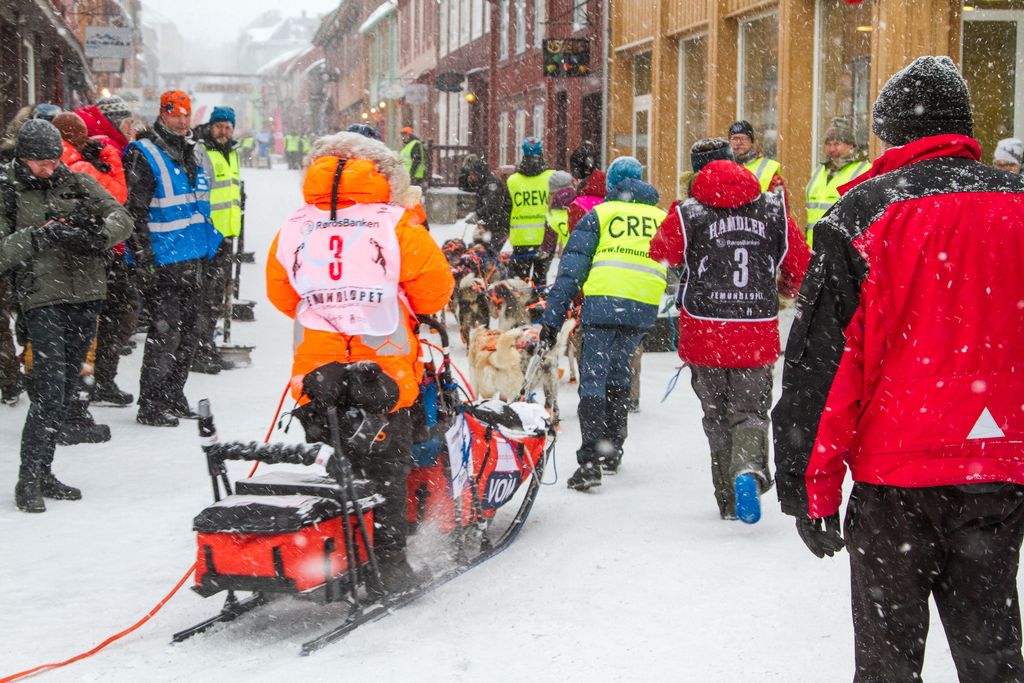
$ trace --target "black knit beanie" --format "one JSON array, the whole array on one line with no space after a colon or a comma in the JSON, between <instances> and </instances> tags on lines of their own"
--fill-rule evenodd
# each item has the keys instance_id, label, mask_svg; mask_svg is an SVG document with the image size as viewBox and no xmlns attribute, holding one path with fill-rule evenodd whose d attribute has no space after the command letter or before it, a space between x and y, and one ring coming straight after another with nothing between
<instances>
[{"instance_id":1,"label":"black knit beanie","mask_svg":"<svg viewBox=\"0 0 1024 683\"><path fill-rule=\"evenodd\" d=\"M730 146L727 140L720 138L705 138L694 143L691 148L690 152L691 164L694 172L696 173L700 171L709 163L716 160L732 160L733 158Z\"/></svg>"},{"instance_id":2,"label":"black knit beanie","mask_svg":"<svg viewBox=\"0 0 1024 683\"><path fill-rule=\"evenodd\" d=\"M47 160L60 159L63 154L63 148L61 135L58 129L48 121L40 119L30 119L23 124L17 136L14 154L16 158L35 160Z\"/></svg>"},{"instance_id":3,"label":"black knit beanie","mask_svg":"<svg viewBox=\"0 0 1024 683\"><path fill-rule=\"evenodd\" d=\"M883 141L895 146L900 146L924 137L943 134L973 135L973 121L970 95L965 81L948 56L926 56L919 58L891 77L879 94L872 109L872 130Z\"/></svg>"}]
</instances>

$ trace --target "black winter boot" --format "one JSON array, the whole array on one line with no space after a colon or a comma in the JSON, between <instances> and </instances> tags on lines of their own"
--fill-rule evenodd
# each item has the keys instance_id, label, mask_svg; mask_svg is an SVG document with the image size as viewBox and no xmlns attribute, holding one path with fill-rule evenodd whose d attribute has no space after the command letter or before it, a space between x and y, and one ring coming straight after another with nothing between
<instances>
[{"instance_id":1,"label":"black winter boot","mask_svg":"<svg viewBox=\"0 0 1024 683\"><path fill-rule=\"evenodd\" d=\"M15 501L19 510L30 513L41 513L46 511L45 503L40 490L40 477L38 472L31 471L22 466L20 470L19 479L15 489Z\"/></svg>"},{"instance_id":2,"label":"black winter boot","mask_svg":"<svg viewBox=\"0 0 1024 683\"><path fill-rule=\"evenodd\" d=\"M82 496L79 489L62 483L51 473L43 476L40 483L40 492L43 497L59 500L80 500Z\"/></svg>"},{"instance_id":3,"label":"black winter boot","mask_svg":"<svg viewBox=\"0 0 1024 683\"><path fill-rule=\"evenodd\" d=\"M425 582L425 578L410 566L404 554L400 552L380 554L378 564L384 591L388 594L393 596L413 591Z\"/></svg>"},{"instance_id":4,"label":"black winter boot","mask_svg":"<svg viewBox=\"0 0 1024 683\"><path fill-rule=\"evenodd\" d=\"M588 461L581 464L574 474L570 477L567 483L568 488L579 491L585 491L593 487L601 485L602 473L601 466L595 461Z\"/></svg>"},{"instance_id":5,"label":"black winter boot","mask_svg":"<svg viewBox=\"0 0 1024 683\"><path fill-rule=\"evenodd\" d=\"M23 390L23 381L19 377L19 380L13 383L0 386L0 402L6 405L17 405Z\"/></svg>"},{"instance_id":6,"label":"black winter boot","mask_svg":"<svg viewBox=\"0 0 1024 683\"><path fill-rule=\"evenodd\" d=\"M108 383L97 383L92 392L92 403L118 407L126 407L130 405L134 402L134 397L131 393L123 392L117 385L112 381Z\"/></svg>"},{"instance_id":7,"label":"black winter boot","mask_svg":"<svg viewBox=\"0 0 1024 683\"><path fill-rule=\"evenodd\" d=\"M179 420L168 412L161 406L157 404L147 403L141 403L137 414L136 421L142 425L158 427L175 427L179 425Z\"/></svg>"},{"instance_id":8,"label":"black winter boot","mask_svg":"<svg viewBox=\"0 0 1024 683\"><path fill-rule=\"evenodd\" d=\"M184 419L197 420L199 416L191 410L187 399L182 393L175 398L169 399L167 407L167 412L174 417Z\"/></svg>"},{"instance_id":9,"label":"black winter boot","mask_svg":"<svg viewBox=\"0 0 1024 683\"><path fill-rule=\"evenodd\" d=\"M74 445L84 443L102 443L110 440L111 434L109 426L97 424L88 410L88 405L86 401L77 398L72 400L67 409L66 416L57 440L59 445Z\"/></svg>"}]
</instances>

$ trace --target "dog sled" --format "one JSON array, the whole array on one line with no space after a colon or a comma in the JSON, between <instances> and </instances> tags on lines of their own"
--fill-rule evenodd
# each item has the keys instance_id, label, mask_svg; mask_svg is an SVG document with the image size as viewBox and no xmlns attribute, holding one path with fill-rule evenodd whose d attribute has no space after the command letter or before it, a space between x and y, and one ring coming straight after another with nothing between
<instances>
[{"instance_id":1,"label":"dog sled","mask_svg":"<svg viewBox=\"0 0 1024 683\"><path fill-rule=\"evenodd\" d=\"M173 635L173 642L180 642L286 597L304 599L321 611L318 621L336 624L303 644L301 654L308 654L342 638L360 626L383 617L500 553L516 539L526 522L541 487L546 464L555 444L552 423L540 406L524 402L468 401L452 377L446 329L431 318L423 321L441 335L440 362L427 359L425 377L415 411L413 461L407 484L406 506L411 560L418 535L428 534L433 548L438 535L450 550L422 563L422 583L410 591L389 593L382 582L375 544L374 511L385 502L370 482L356 478L349 457L372 445L381 425L362 406L341 404L328 407L329 433L318 443L284 445L219 441L208 400L200 402L199 428L215 501L195 517L197 564L193 589L202 598L225 594L223 606L216 615ZM231 461L302 466L231 480L226 463Z\"/></svg>"}]
</instances>

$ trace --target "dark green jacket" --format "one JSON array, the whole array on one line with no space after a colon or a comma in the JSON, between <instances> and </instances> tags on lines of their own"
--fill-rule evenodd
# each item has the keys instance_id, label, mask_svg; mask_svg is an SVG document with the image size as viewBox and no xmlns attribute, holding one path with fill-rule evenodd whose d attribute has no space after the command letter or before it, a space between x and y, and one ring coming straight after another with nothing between
<instances>
[{"instance_id":1,"label":"dark green jacket","mask_svg":"<svg viewBox=\"0 0 1024 683\"><path fill-rule=\"evenodd\" d=\"M72 172L63 163L49 180L36 179L20 161L15 160L0 167L0 274L13 273L18 303L22 311L63 303L83 303L106 299L106 267L104 255L79 255L66 252L58 247L34 252L29 228L42 225L53 218L80 225L87 224L104 235L108 248L130 236L133 225L130 217L123 207L90 176Z\"/></svg>"}]
</instances>

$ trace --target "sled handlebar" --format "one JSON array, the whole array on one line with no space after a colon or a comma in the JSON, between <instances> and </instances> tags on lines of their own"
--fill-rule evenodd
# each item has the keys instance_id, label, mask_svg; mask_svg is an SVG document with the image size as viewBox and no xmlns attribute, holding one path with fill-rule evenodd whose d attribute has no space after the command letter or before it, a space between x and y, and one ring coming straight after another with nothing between
<instances>
[{"instance_id":1,"label":"sled handlebar","mask_svg":"<svg viewBox=\"0 0 1024 683\"><path fill-rule=\"evenodd\" d=\"M417 318L420 323L427 326L438 334L442 343L441 346L446 350L450 347L448 332L444 325L432 316L422 315L417 315Z\"/></svg>"},{"instance_id":2,"label":"sled handlebar","mask_svg":"<svg viewBox=\"0 0 1024 683\"><path fill-rule=\"evenodd\" d=\"M263 444L253 441L248 442L231 442L219 443L205 446L204 450L209 458L223 462L229 460L236 460L257 461L269 464L278 464L282 463L304 465L310 465L314 463L319 455L320 445L292 444L275 443L271 444Z\"/></svg>"}]
</instances>

